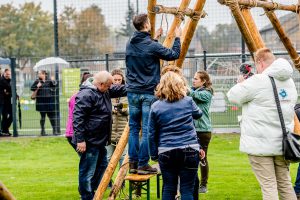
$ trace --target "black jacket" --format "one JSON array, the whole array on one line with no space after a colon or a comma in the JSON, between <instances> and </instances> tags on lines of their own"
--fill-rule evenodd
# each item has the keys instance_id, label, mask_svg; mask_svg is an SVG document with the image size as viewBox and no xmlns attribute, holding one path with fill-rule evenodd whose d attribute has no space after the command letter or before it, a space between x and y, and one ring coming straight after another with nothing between
<instances>
[{"instance_id":1,"label":"black jacket","mask_svg":"<svg viewBox=\"0 0 300 200\"><path fill-rule=\"evenodd\" d=\"M56 81L48 80L50 79L45 80L45 82L42 81L37 79L33 84L31 87L31 91L35 91L37 89L37 85L39 82L40 81L42 82L42 86L39 89L37 93L36 100L36 111L43 112L53 112L55 109L55 99Z\"/></svg>"},{"instance_id":2,"label":"black jacket","mask_svg":"<svg viewBox=\"0 0 300 200\"><path fill-rule=\"evenodd\" d=\"M11 99L12 95L11 84L10 85L11 79L5 79L4 76L1 76L0 79L0 104L11 104Z\"/></svg>"},{"instance_id":3,"label":"black jacket","mask_svg":"<svg viewBox=\"0 0 300 200\"><path fill-rule=\"evenodd\" d=\"M175 39L172 49L166 48L156 41L152 39L149 33L143 32L135 32L134 34L127 44L126 49L126 74L127 92L146 93L153 94L156 86L159 82L160 78L160 59L168 61L178 59L180 54L180 39L178 38Z\"/></svg>"},{"instance_id":4,"label":"black jacket","mask_svg":"<svg viewBox=\"0 0 300 200\"><path fill-rule=\"evenodd\" d=\"M124 85L112 85L108 91L103 93L98 90L94 85L87 81L87 85L82 86L75 99L75 107L73 113L73 123L74 135L72 139L72 143L76 144L85 141L88 147L89 145L98 146L104 146L108 143L110 143L111 128L112 122L112 109L111 98L126 96L126 89Z\"/></svg>"}]
</instances>

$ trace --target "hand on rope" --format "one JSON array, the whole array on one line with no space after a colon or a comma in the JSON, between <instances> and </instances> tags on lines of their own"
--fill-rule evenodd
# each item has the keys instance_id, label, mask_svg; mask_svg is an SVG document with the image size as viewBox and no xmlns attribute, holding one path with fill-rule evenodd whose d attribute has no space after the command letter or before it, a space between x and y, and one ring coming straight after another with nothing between
<instances>
[{"instance_id":1,"label":"hand on rope","mask_svg":"<svg viewBox=\"0 0 300 200\"><path fill-rule=\"evenodd\" d=\"M160 28L156 30L154 38L155 40L159 40L159 39L163 33L163 30L161 26Z\"/></svg>"}]
</instances>

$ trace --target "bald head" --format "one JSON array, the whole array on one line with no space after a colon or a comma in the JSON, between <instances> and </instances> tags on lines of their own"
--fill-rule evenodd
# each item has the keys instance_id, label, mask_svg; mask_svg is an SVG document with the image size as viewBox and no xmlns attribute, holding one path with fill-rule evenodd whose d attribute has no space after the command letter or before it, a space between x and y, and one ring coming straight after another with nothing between
<instances>
[{"instance_id":1,"label":"bald head","mask_svg":"<svg viewBox=\"0 0 300 200\"><path fill-rule=\"evenodd\" d=\"M94 76L93 84L95 85L100 92L104 92L108 90L110 87L113 81L113 77L112 76L109 72L105 71L101 71L97 73Z\"/></svg>"}]
</instances>

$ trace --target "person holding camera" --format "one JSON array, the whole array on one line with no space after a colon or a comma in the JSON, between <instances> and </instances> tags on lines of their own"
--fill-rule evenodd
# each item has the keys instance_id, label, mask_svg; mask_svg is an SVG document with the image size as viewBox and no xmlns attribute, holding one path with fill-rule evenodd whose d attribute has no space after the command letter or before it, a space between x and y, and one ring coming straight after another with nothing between
<instances>
[{"instance_id":1,"label":"person holding camera","mask_svg":"<svg viewBox=\"0 0 300 200\"><path fill-rule=\"evenodd\" d=\"M112 110L112 117L113 121L112 126L111 140L111 144L107 146L106 145L107 153L107 158L108 162L109 162L114 152L122 134L126 125L128 121L128 102L127 97L117 97L119 98L115 98L111 99L113 107ZM125 85L125 81L123 72L119 69L116 69L111 72L111 74L113 77L113 84L118 85ZM120 168L122 164L125 156L127 152L127 145L126 147L122 154L119 163ZM111 187L111 182L110 185Z\"/></svg>"},{"instance_id":2,"label":"person holding camera","mask_svg":"<svg viewBox=\"0 0 300 200\"><path fill-rule=\"evenodd\" d=\"M36 111L39 111L41 116L40 122L41 130L41 136L43 136L47 135L45 131L45 123L46 115L47 115L50 121L53 131L53 135L57 135L58 134L56 122L55 103L55 92L57 84L56 81L52 80L49 79L46 71L45 70L41 70L39 71L38 72L38 79L32 84L31 89L35 94L36 92L36 96L31 98L35 98L36 102Z\"/></svg>"},{"instance_id":3,"label":"person holding camera","mask_svg":"<svg viewBox=\"0 0 300 200\"><path fill-rule=\"evenodd\" d=\"M280 199L291 200L296 200L296 195L292 187L289 169L289 163L284 159L282 150L283 134L270 77L274 78L278 91L279 100L281 105L284 120L287 131L292 131L294 128L293 118L294 120L294 107L298 97L296 88L292 77L293 73L293 69L289 62L282 58L276 59L270 49L266 48L261 48L255 54L255 64L257 73L250 78L246 79L241 75L238 79L237 84L228 91L227 96L230 102L242 105L241 133L240 144L240 151L247 153L251 167L260 185L264 200L278 200L280 194Z\"/></svg>"}]
</instances>

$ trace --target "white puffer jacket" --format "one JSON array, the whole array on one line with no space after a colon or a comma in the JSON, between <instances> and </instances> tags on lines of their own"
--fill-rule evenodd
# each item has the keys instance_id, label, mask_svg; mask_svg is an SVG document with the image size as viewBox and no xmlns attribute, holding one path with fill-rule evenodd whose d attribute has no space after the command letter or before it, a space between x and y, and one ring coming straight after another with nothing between
<instances>
[{"instance_id":1,"label":"white puffer jacket","mask_svg":"<svg viewBox=\"0 0 300 200\"><path fill-rule=\"evenodd\" d=\"M264 70L262 74L257 74L238 84L231 88L227 94L229 101L237 104L242 105L241 135L240 144L240 151L244 152L251 155L262 156L267 156L282 155L282 131L278 114L271 82L268 76L274 77L276 85L286 127L290 132L294 127L293 119L294 113L294 106L297 100L297 92L294 82L291 78L293 73L292 67L287 60L280 58L272 63L268 68Z\"/></svg>"}]
</instances>

